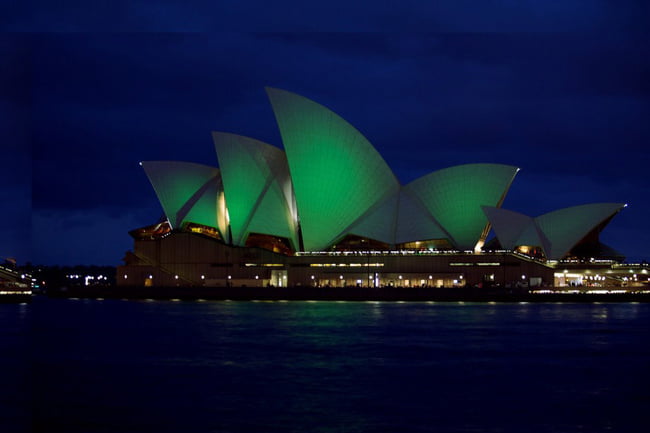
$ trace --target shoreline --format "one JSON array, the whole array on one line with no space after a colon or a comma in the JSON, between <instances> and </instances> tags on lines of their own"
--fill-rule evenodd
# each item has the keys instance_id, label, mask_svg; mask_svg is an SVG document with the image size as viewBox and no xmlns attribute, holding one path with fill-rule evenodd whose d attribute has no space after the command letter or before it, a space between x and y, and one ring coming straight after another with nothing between
<instances>
[{"instance_id":1,"label":"shoreline","mask_svg":"<svg viewBox=\"0 0 650 433\"><path fill-rule=\"evenodd\" d=\"M371 288L348 287L330 288L297 287L113 287L71 288L49 289L43 295L53 298L120 299L135 300L171 300L194 301L202 300L217 301L231 300L236 301L371 301L446 302L529 302L533 303L546 302L650 302L650 292L592 293L576 293L572 291L544 293L531 293L525 290L515 289L445 288L399 288L393 287Z\"/></svg>"}]
</instances>

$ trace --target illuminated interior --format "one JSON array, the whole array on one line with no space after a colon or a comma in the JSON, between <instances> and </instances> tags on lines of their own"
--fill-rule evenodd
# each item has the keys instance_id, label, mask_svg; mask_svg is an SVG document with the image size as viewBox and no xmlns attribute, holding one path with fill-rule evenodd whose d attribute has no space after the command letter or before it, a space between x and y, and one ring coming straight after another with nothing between
<instances>
[{"instance_id":1,"label":"illuminated interior","mask_svg":"<svg viewBox=\"0 0 650 433\"><path fill-rule=\"evenodd\" d=\"M255 247L264 249L285 255L292 255L294 251L291 247L290 241L286 238L256 233L250 233L247 238L245 244L246 247Z\"/></svg>"},{"instance_id":2,"label":"illuminated interior","mask_svg":"<svg viewBox=\"0 0 650 433\"><path fill-rule=\"evenodd\" d=\"M214 227L204 225L190 222L183 225L183 230L193 233L203 235L215 239L220 240L222 239L218 230Z\"/></svg>"},{"instance_id":3,"label":"illuminated interior","mask_svg":"<svg viewBox=\"0 0 650 433\"><path fill-rule=\"evenodd\" d=\"M397 249L404 250L450 250L454 249L453 245L446 239L431 239L420 241L408 242L397 245Z\"/></svg>"},{"instance_id":4,"label":"illuminated interior","mask_svg":"<svg viewBox=\"0 0 650 433\"><path fill-rule=\"evenodd\" d=\"M161 238L168 234L172 231L171 227L168 221L166 219L165 221L155 224L133 230L129 232L130 236L131 236L135 239L142 240L153 240Z\"/></svg>"},{"instance_id":5,"label":"illuminated interior","mask_svg":"<svg viewBox=\"0 0 650 433\"><path fill-rule=\"evenodd\" d=\"M533 246L523 245L515 248L515 251L528 256L540 259L545 259L544 250L539 246Z\"/></svg>"},{"instance_id":6,"label":"illuminated interior","mask_svg":"<svg viewBox=\"0 0 650 433\"><path fill-rule=\"evenodd\" d=\"M375 240L351 234L346 236L331 247L331 251L385 251L391 249L389 244Z\"/></svg>"}]
</instances>

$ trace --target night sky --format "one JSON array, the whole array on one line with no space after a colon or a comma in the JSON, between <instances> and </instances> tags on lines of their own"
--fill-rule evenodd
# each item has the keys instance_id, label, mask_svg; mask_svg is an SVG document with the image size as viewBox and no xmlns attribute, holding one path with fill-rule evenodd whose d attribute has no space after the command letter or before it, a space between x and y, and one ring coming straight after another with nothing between
<instances>
[{"instance_id":1,"label":"night sky","mask_svg":"<svg viewBox=\"0 0 650 433\"><path fill-rule=\"evenodd\" d=\"M217 165L210 133L214 130L243 134L281 147L281 139L264 89L266 85L296 92L328 107L355 126L372 142L404 184L437 169L458 164L484 162L512 164L521 168L502 207L535 216L564 207L595 202L620 202L629 204L602 233L601 240L625 254L630 262L650 258L648 145L650 138L650 41L643 28L648 8L634 2L623 12L614 1L551 2L544 6L512 6L510 1L495 2L500 7L479 11L462 1L452 7L432 6L429 11L390 14L389 2L381 2L359 29L353 22L363 11L351 8L335 29L326 26L337 12L334 6L304 10L311 19L301 25L293 14L269 21L261 12L251 22L238 5L214 20L169 1L163 7L138 14L144 33L84 33L93 30L135 30L137 22L118 7L108 11L78 9L79 16L64 16L57 6L45 5L31 18L16 4L13 18L2 17L1 24L11 30L75 31L79 33L26 33L0 36L0 129L3 133L2 216L0 227L0 256L41 264L118 264L133 242L127 231L156 222L163 212L139 163L143 160L179 160ZM174 33L169 30L200 31L214 25L233 32L207 33ZM314 33L307 30L381 30L373 33ZM433 29L447 32L391 33L406 26L415 31ZM239 33L243 21L259 33Z\"/></svg>"}]
</instances>

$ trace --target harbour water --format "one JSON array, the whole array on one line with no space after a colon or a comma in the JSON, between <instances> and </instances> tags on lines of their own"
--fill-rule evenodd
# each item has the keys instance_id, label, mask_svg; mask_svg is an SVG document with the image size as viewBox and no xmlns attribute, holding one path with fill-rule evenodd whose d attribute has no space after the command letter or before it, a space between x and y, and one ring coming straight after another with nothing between
<instances>
[{"instance_id":1,"label":"harbour water","mask_svg":"<svg viewBox=\"0 0 650 433\"><path fill-rule=\"evenodd\" d=\"M650 419L650 304L558 304L334 302L203 302L37 299L29 306L4 306L23 310L23 319L29 318L31 356L30 428L38 432L558 432L645 432ZM7 337L6 331L2 339L13 339L15 360L25 360L21 333ZM14 410L25 402L25 394L19 391ZM14 427L24 416L13 417ZM13 384L19 390L24 377Z\"/></svg>"},{"instance_id":2,"label":"harbour water","mask_svg":"<svg viewBox=\"0 0 650 433\"><path fill-rule=\"evenodd\" d=\"M18 432L29 431L31 420L31 348L31 306L27 304L0 304L0 432Z\"/></svg>"}]
</instances>

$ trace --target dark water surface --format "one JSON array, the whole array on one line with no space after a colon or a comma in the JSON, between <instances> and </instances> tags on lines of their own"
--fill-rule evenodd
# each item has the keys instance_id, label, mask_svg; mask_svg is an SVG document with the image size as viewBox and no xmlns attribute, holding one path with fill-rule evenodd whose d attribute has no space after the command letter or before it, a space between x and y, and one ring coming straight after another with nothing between
<instances>
[{"instance_id":1,"label":"dark water surface","mask_svg":"<svg viewBox=\"0 0 650 433\"><path fill-rule=\"evenodd\" d=\"M33 361L30 377L33 383L33 430L40 432L526 432L646 432L650 421L650 304L504 304L304 302L158 302L36 299L31 306ZM5 330L3 340L8 338L20 360L21 340ZM9 319L19 324L28 313L15 306L16 313ZM9 380L15 388L24 379ZM3 368L15 361L4 361Z\"/></svg>"},{"instance_id":2,"label":"dark water surface","mask_svg":"<svg viewBox=\"0 0 650 433\"><path fill-rule=\"evenodd\" d=\"M31 416L31 338L30 334L31 314L30 304L0 304L0 432L18 432L29 431Z\"/></svg>"}]
</instances>

